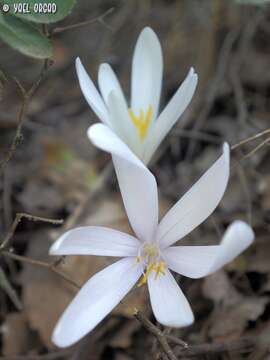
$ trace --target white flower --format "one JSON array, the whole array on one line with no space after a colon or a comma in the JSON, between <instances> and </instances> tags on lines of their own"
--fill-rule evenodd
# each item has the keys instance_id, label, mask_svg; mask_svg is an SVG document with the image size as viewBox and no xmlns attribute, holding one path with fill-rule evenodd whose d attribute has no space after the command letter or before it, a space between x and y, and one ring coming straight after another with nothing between
<instances>
[{"instance_id":1,"label":"white flower","mask_svg":"<svg viewBox=\"0 0 270 360\"><path fill-rule=\"evenodd\" d=\"M109 228L90 226L76 228L62 235L51 247L50 254L55 255L98 255L123 257L88 280L62 315L53 333L53 342L61 347L72 345L95 327L124 297L139 280L139 286L147 282L152 308L156 319L164 325L174 327L187 326L194 321L193 313L187 300L176 282L169 269L188 277L199 278L210 274L229 262L250 245L254 237L252 229L243 221L235 221L227 230L220 245L208 246L172 246L176 241L181 239L205 220L214 210L222 197L228 182L229 172L229 145L224 143L223 153L201 178L191 188L167 213L158 224L158 197L156 181L152 174L117 136L108 127L98 124L90 130L90 137L98 146L112 153L125 208L136 237Z\"/></svg>"},{"instance_id":2,"label":"white flower","mask_svg":"<svg viewBox=\"0 0 270 360\"><path fill-rule=\"evenodd\" d=\"M131 103L128 105L124 96L122 89L112 68L107 64L101 64L98 73L98 82L101 95L88 75L83 66L79 58L76 59L76 67L81 89L87 102L102 122L111 128L129 147L145 164L148 164L152 156L161 142L184 111L190 102L195 90L197 83L197 76L192 67L186 78L162 112L159 114L159 106L162 81L163 61L161 47L158 39L152 28L146 27L141 33L136 44L132 64L131 89Z\"/></svg>"}]
</instances>

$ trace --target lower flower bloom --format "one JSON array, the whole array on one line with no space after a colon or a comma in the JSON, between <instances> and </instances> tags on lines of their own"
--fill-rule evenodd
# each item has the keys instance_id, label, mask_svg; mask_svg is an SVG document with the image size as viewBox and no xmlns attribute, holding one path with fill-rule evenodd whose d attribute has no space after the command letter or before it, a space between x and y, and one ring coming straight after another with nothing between
<instances>
[{"instance_id":1,"label":"lower flower bloom","mask_svg":"<svg viewBox=\"0 0 270 360\"><path fill-rule=\"evenodd\" d=\"M101 227L85 227L77 228L66 233L51 247L50 254L55 255L99 255L124 257L96 274L85 284L64 312L55 328L52 339L54 343L60 347L66 347L72 345L93 329L125 296L137 282L139 287L147 283L150 295L151 304L156 318L161 324L172 327L180 327L187 326L193 323L194 319L193 313L187 300L171 273L170 270L192 278L199 278L210 274L229 262L252 243L254 236L252 229L242 221L235 221L229 227L224 235L220 245L204 246L170 246L162 249L157 241L143 243L134 237L115 230Z\"/></svg>"},{"instance_id":2,"label":"lower flower bloom","mask_svg":"<svg viewBox=\"0 0 270 360\"><path fill-rule=\"evenodd\" d=\"M229 178L229 148L226 143L223 148L223 153L209 169L167 213L158 224L158 199L157 186L154 176L124 144L113 133L107 134L107 129L97 124L90 134L94 142L99 145L99 139L106 140L101 142L104 150L111 151L122 196L129 220L136 236L132 236L119 231L103 227L88 226L73 229L62 235L50 248L50 255L94 255L113 256L122 258L90 278L78 293L62 315L53 333L53 342L60 347L66 347L72 345L93 329L124 297L137 282L138 287L147 284L153 311L156 318L162 325L173 327L189 326L194 320L193 313L187 300L171 273L171 270L185 276L192 278L199 278L210 274L235 258L252 243L254 236L252 229L242 221L233 222L226 231L220 245L204 246L172 246L189 233L206 219L214 210L223 196Z\"/></svg>"}]
</instances>

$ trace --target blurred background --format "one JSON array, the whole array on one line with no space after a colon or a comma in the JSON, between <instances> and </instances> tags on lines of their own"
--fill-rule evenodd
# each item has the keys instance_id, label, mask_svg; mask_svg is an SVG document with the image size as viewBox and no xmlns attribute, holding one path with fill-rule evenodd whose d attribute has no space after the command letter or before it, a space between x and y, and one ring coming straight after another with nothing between
<instances>
[{"instance_id":1,"label":"blurred background","mask_svg":"<svg viewBox=\"0 0 270 360\"><path fill-rule=\"evenodd\" d=\"M16 147L9 162L10 148L20 121L20 111L25 102L19 83L27 90L36 82L43 66L43 61L25 56L0 41L0 97L1 201L0 234L3 241L9 232L16 213L21 212L41 217L66 220L64 224L58 225L23 219L10 239L7 250L23 258L16 259L0 252L0 333L1 359L111 359L120 360L143 359L166 359L155 339L132 315L135 306L153 321L146 287L138 288L93 331L84 339L70 349L57 350L49 339L59 316L77 292L77 288L50 270L50 264L56 259L48 258L48 248L56 238L68 228L85 224L100 225L130 231L108 155L94 148L86 136L87 127L98 120L82 96L75 71L74 60L78 55L95 82L99 65L102 61L110 63L116 72L127 96L130 92L130 73L133 50L140 31L146 26L151 26L160 38L164 56L164 71L161 110L177 89L192 65L199 76L199 85L190 105L157 152L152 169L159 183L161 210L162 214L207 170L220 153L222 142L228 141L232 146L259 133L258 137L232 149L232 165L230 183L220 206L208 220L185 239L188 244L218 244L228 223L236 219L242 219L253 225L256 235L255 244L224 269L202 280L193 280L182 277L177 279L194 310L196 322L188 328L167 331L191 344L238 341L247 336L255 337L264 334L267 344L270 340L270 245L269 241L270 199L270 160L269 155L270 131L260 134L269 128L270 96L270 9L266 1L178 0L140 0L118 1L78 0L70 14L61 22L48 25L47 30L52 33L53 63L45 72L36 91L26 105L21 131L15 142ZM104 258L71 256L52 267L66 273L79 284L83 284L90 276L113 260ZM197 359L270 359L266 343L234 351L218 352L197 355ZM53 33L53 29L79 23L94 18L91 24ZM43 266L35 263L29 264L28 258L43 262Z\"/></svg>"}]
</instances>

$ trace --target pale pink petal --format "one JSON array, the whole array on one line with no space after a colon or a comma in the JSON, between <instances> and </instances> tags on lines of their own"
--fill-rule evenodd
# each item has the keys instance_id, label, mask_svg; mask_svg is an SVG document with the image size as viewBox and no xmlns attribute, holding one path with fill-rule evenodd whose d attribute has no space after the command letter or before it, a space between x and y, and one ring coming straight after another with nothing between
<instances>
[{"instance_id":1,"label":"pale pink petal","mask_svg":"<svg viewBox=\"0 0 270 360\"><path fill-rule=\"evenodd\" d=\"M159 105L162 81L163 63L162 52L159 40L154 32L151 28L147 27L142 30L137 41L135 48L132 65L131 108L138 114L140 110L147 111L150 105L153 107L153 114L154 120L157 115Z\"/></svg>"},{"instance_id":2,"label":"pale pink petal","mask_svg":"<svg viewBox=\"0 0 270 360\"><path fill-rule=\"evenodd\" d=\"M98 75L98 82L100 90L104 100L108 106L108 99L111 92L114 91L117 97L121 99L121 101L125 103L127 107L125 98L123 93L122 88L113 70L109 64L105 63L104 63L100 65Z\"/></svg>"},{"instance_id":3,"label":"pale pink petal","mask_svg":"<svg viewBox=\"0 0 270 360\"><path fill-rule=\"evenodd\" d=\"M137 131L129 115L127 106L124 100L120 97L119 97L115 91L112 91L108 97L108 107L110 114L111 126L115 131L116 133L121 139L132 151L135 155L140 156L142 149L142 145L137 135Z\"/></svg>"},{"instance_id":4,"label":"pale pink petal","mask_svg":"<svg viewBox=\"0 0 270 360\"><path fill-rule=\"evenodd\" d=\"M172 98L161 113L153 124L149 132L145 146L145 151L143 161L147 164L158 147L168 133L180 117L185 110L189 104L192 98L196 88L198 80L198 77L193 68L191 68L186 78Z\"/></svg>"},{"instance_id":5,"label":"pale pink petal","mask_svg":"<svg viewBox=\"0 0 270 360\"><path fill-rule=\"evenodd\" d=\"M164 249L162 255L169 268L182 275L192 278L198 278L206 276L218 270L235 258L249 246L250 246L254 239L254 235L253 231L249 225L242 221L234 221L228 228L224 235L220 245L212 246L175 246Z\"/></svg>"},{"instance_id":6,"label":"pale pink petal","mask_svg":"<svg viewBox=\"0 0 270 360\"><path fill-rule=\"evenodd\" d=\"M127 214L131 225L138 238L144 241L149 241L153 239L156 231L158 220L158 199L157 186L155 178L149 170L144 165L130 150L107 126L101 124L97 124L90 127L88 135L91 141L98 147L112 154L120 188Z\"/></svg>"},{"instance_id":7,"label":"pale pink petal","mask_svg":"<svg viewBox=\"0 0 270 360\"><path fill-rule=\"evenodd\" d=\"M155 279L155 273L150 272L148 279L148 285L150 296L151 303L154 314L156 319L162 324L166 326L173 327L182 327L187 326L193 323L194 319L193 313L187 300L169 270L165 270L165 275L161 274Z\"/></svg>"},{"instance_id":8,"label":"pale pink petal","mask_svg":"<svg viewBox=\"0 0 270 360\"><path fill-rule=\"evenodd\" d=\"M54 330L52 339L55 344L60 347L67 347L73 344L82 338L104 319L104 318L123 298L131 289L140 277L141 273L141 268L136 262L135 258L125 258L107 267L93 276L82 288L63 313Z\"/></svg>"},{"instance_id":9,"label":"pale pink petal","mask_svg":"<svg viewBox=\"0 0 270 360\"><path fill-rule=\"evenodd\" d=\"M54 243L50 249L50 255L91 255L114 256L120 257L123 256L136 256L140 245L140 243L135 237L113 229L96 226L87 226L83 227L79 227L66 232Z\"/></svg>"},{"instance_id":10,"label":"pale pink petal","mask_svg":"<svg viewBox=\"0 0 270 360\"><path fill-rule=\"evenodd\" d=\"M107 124L109 124L110 123L109 116L106 106L101 96L95 86L93 82L90 78L83 66L79 58L77 58L76 61L76 69L81 89L85 98L89 105L96 114L100 119L102 121Z\"/></svg>"},{"instance_id":11,"label":"pale pink petal","mask_svg":"<svg viewBox=\"0 0 270 360\"><path fill-rule=\"evenodd\" d=\"M218 205L224 193L227 186L230 171L229 150L229 146L226 142L223 147L223 154L191 188L168 212L159 224L157 234L157 238L162 248L166 248L189 233L199 225L207 218L208 218Z\"/></svg>"}]
</instances>

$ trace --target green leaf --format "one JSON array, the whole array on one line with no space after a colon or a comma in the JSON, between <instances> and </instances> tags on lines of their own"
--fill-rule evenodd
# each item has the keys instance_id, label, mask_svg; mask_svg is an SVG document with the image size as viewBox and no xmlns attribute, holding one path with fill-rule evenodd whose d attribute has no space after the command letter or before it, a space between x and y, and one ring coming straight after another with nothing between
<instances>
[{"instance_id":1,"label":"green leaf","mask_svg":"<svg viewBox=\"0 0 270 360\"><path fill-rule=\"evenodd\" d=\"M40 59L43 59L52 57L52 47L50 42L45 35L44 35L36 28L33 25L23 21L11 15L4 15L0 13L0 38L9 45L15 49L28 56Z\"/></svg>"},{"instance_id":2,"label":"green leaf","mask_svg":"<svg viewBox=\"0 0 270 360\"><path fill-rule=\"evenodd\" d=\"M75 4L76 0L23 0L5 0L5 4L8 4L10 7L9 13L13 14L23 19L39 23L49 23L56 22L65 18L70 13L72 9ZM26 7L23 9L19 7L25 6Z\"/></svg>"},{"instance_id":3,"label":"green leaf","mask_svg":"<svg viewBox=\"0 0 270 360\"><path fill-rule=\"evenodd\" d=\"M6 293L9 297L18 310L20 310L22 309L22 305L18 296L14 289L12 287L6 275L2 269L1 267L0 270L0 288L2 288L2 290L6 292Z\"/></svg>"}]
</instances>

